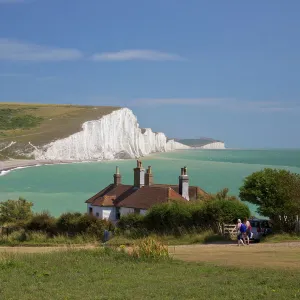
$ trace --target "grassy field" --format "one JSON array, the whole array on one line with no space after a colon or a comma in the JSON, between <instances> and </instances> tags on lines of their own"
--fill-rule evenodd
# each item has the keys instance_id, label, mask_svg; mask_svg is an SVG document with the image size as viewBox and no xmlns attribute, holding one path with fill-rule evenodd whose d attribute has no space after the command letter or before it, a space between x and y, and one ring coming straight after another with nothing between
<instances>
[{"instance_id":1,"label":"grassy field","mask_svg":"<svg viewBox=\"0 0 300 300\"><path fill-rule=\"evenodd\" d=\"M16 254L0 253L0 299L7 299L107 299L241 299L298 299L300 295L299 281L300 277L300 270L292 270L284 269L280 270L260 269L252 270L242 267L217 266L212 264L195 262L191 263L174 260L152 261L139 261L124 254L98 249L96 250L87 250L67 251L39 254Z\"/></svg>"},{"instance_id":2,"label":"grassy field","mask_svg":"<svg viewBox=\"0 0 300 300\"><path fill-rule=\"evenodd\" d=\"M175 246L176 247L170 246L169 249L174 258L191 262L203 262L215 264L222 266L234 266L253 269L257 270L263 268L270 268L275 270L290 269L300 270L300 242L292 242L290 243L262 244L252 244L249 246L243 246L239 247L235 244L222 244Z\"/></svg>"},{"instance_id":3,"label":"grassy field","mask_svg":"<svg viewBox=\"0 0 300 300\"><path fill-rule=\"evenodd\" d=\"M86 121L98 119L107 114L119 108L106 106L101 107L93 106L56 105L27 104L11 103L0 103L0 122L1 120L1 111L3 116L3 123L8 122L4 118L9 112L15 121L13 126L0 126L0 149L2 149L12 141L18 142L11 147L1 151L0 159L4 160L10 157L17 158L24 158L24 156L15 154L18 150L25 151L29 142L36 146L40 146L49 143L54 140L64 138L81 130L81 125Z\"/></svg>"}]
</instances>

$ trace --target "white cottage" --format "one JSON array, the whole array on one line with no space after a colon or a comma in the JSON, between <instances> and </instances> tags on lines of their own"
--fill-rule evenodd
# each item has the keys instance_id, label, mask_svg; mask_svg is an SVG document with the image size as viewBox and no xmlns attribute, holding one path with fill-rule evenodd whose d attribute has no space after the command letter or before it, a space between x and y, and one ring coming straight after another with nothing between
<instances>
[{"instance_id":1,"label":"white cottage","mask_svg":"<svg viewBox=\"0 0 300 300\"><path fill-rule=\"evenodd\" d=\"M155 204L164 203L173 200L187 201L196 199L200 196L204 196L208 194L197 186L189 186L189 178L187 174L187 168L185 167L181 169L181 174L179 177L179 185L157 184L153 184L153 176L151 167L149 166L146 172L142 165L141 161L137 160L137 168L134 168L134 185L125 185L121 183L121 175L117 166L114 176L114 183L109 185L92 197L86 201L88 213L93 215L101 219L106 219L115 222L122 216L131 213L145 214L148 209Z\"/></svg>"}]
</instances>

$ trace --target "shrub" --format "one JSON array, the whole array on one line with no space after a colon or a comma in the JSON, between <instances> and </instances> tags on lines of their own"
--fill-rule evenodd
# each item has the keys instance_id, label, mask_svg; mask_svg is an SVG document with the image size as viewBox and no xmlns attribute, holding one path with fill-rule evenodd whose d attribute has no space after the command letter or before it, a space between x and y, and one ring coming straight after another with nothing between
<instances>
[{"instance_id":1,"label":"shrub","mask_svg":"<svg viewBox=\"0 0 300 300\"><path fill-rule=\"evenodd\" d=\"M145 222L146 226L149 230L162 232L169 233L176 233L180 232L180 228L188 228L192 226L192 217L190 208L189 203L181 202L174 201L174 202L165 203L153 206L145 216Z\"/></svg>"},{"instance_id":2,"label":"shrub","mask_svg":"<svg viewBox=\"0 0 300 300\"><path fill-rule=\"evenodd\" d=\"M78 229L77 225L79 221L79 218L83 215L80 213L63 213L57 220L56 225L59 232L64 233L77 233Z\"/></svg>"},{"instance_id":3,"label":"shrub","mask_svg":"<svg viewBox=\"0 0 300 300\"><path fill-rule=\"evenodd\" d=\"M26 224L25 228L28 230L35 231L42 231L51 234L55 234L57 230L56 227L56 219L53 217L47 212L41 212L43 213L38 213L34 214L30 221Z\"/></svg>"},{"instance_id":4,"label":"shrub","mask_svg":"<svg viewBox=\"0 0 300 300\"><path fill-rule=\"evenodd\" d=\"M150 237L146 237L148 238L143 239L137 244L133 247L132 254L132 256L136 258L149 259L170 259L169 254L167 246L166 246L161 242L157 240Z\"/></svg>"},{"instance_id":5,"label":"shrub","mask_svg":"<svg viewBox=\"0 0 300 300\"><path fill-rule=\"evenodd\" d=\"M98 237L102 237L105 229L108 230L113 230L113 225L109 222L105 220L101 220L92 215L77 213L66 213L61 215L58 219L56 223L57 228L59 233L65 233L70 235L82 234L86 233Z\"/></svg>"},{"instance_id":6,"label":"shrub","mask_svg":"<svg viewBox=\"0 0 300 300\"><path fill-rule=\"evenodd\" d=\"M122 216L118 223L118 228L121 230L127 230L133 228L143 228L145 227L144 216L139 214L127 214L129 215Z\"/></svg>"},{"instance_id":7,"label":"shrub","mask_svg":"<svg viewBox=\"0 0 300 300\"><path fill-rule=\"evenodd\" d=\"M127 237L138 238L149 235L148 231L153 232L167 234L180 235L188 233L192 233L209 230L213 229L216 233L218 231L221 223L234 223L239 218L249 217L250 213L249 209L245 204L234 198L219 197L218 199L211 198L205 201L198 201L184 202L174 201L153 206L147 213L145 216L137 215L129 215L125 217L122 217L118 225L121 231L126 234Z\"/></svg>"},{"instance_id":8,"label":"shrub","mask_svg":"<svg viewBox=\"0 0 300 300\"><path fill-rule=\"evenodd\" d=\"M5 224L9 224L22 225L31 218L32 214L32 210L31 209L33 205L33 203L29 202L21 197L17 200L8 200L0 203L0 223Z\"/></svg>"},{"instance_id":9,"label":"shrub","mask_svg":"<svg viewBox=\"0 0 300 300\"><path fill-rule=\"evenodd\" d=\"M212 224L219 223L235 223L239 218L241 219L245 217L248 218L250 215L250 211L248 207L243 203L237 200L214 200L208 201L204 204L204 214L206 220L211 219Z\"/></svg>"}]
</instances>

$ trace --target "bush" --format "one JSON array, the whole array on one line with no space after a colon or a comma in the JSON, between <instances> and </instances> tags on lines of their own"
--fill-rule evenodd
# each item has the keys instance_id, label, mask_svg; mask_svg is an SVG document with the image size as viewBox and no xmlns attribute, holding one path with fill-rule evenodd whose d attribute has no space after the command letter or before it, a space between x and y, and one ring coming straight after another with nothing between
<instances>
[{"instance_id":1,"label":"bush","mask_svg":"<svg viewBox=\"0 0 300 300\"><path fill-rule=\"evenodd\" d=\"M213 200L205 203L203 207L204 211L205 219L208 220L210 219L212 223L236 223L237 219L248 218L250 217L250 211L248 207L243 203L237 200Z\"/></svg>"},{"instance_id":2,"label":"bush","mask_svg":"<svg viewBox=\"0 0 300 300\"><path fill-rule=\"evenodd\" d=\"M153 206L147 213L145 216L137 215L129 215L125 217L122 217L118 225L121 231L129 237L133 237L137 238L148 235L148 231L163 234L167 234L180 235L188 233L192 233L209 230L213 230L218 233L220 223L235 223L240 218L250 217L250 212L248 207L240 201L233 198L225 199L218 199L212 199L204 201L182 202L174 201Z\"/></svg>"},{"instance_id":3,"label":"bush","mask_svg":"<svg viewBox=\"0 0 300 300\"><path fill-rule=\"evenodd\" d=\"M27 230L34 231L40 231L45 232L52 235L56 233L57 232L56 223L56 219L53 217L47 212L43 212L41 213L36 213L26 225L25 227Z\"/></svg>"},{"instance_id":4,"label":"bush","mask_svg":"<svg viewBox=\"0 0 300 300\"><path fill-rule=\"evenodd\" d=\"M84 234L84 233L96 236L97 237L102 237L105 229L108 230L113 230L113 225L109 222L105 220L101 220L92 215L77 213L66 213L61 215L58 219L56 225L59 233L63 233L70 234L68 235Z\"/></svg>"},{"instance_id":5,"label":"bush","mask_svg":"<svg viewBox=\"0 0 300 300\"><path fill-rule=\"evenodd\" d=\"M79 221L79 218L83 215L80 213L64 213L58 218L56 224L59 233L77 233L78 231L78 227L77 225Z\"/></svg>"},{"instance_id":6,"label":"bush","mask_svg":"<svg viewBox=\"0 0 300 300\"><path fill-rule=\"evenodd\" d=\"M134 246L132 252L132 256L136 258L147 259L156 259L154 260L161 259L169 259L169 254L167 246L166 246L161 242L157 240L150 237L147 237L139 242L138 244Z\"/></svg>"},{"instance_id":7,"label":"bush","mask_svg":"<svg viewBox=\"0 0 300 300\"><path fill-rule=\"evenodd\" d=\"M145 216L145 224L148 229L152 231L155 231L167 233L173 233L178 234L183 229L189 228L193 226L192 219L191 211L189 203L181 202L174 201L174 202L165 203L153 206Z\"/></svg>"},{"instance_id":8,"label":"bush","mask_svg":"<svg viewBox=\"0 0 300 300\"><path fill-rule=\"evenodd\" d=\"M122 216L118 223L118 228L121 230L127 230L133 228L137 229L138 228L143 228L145 227L144 216L139 214L129 214L125 216Z\"/></svg>"},{"instance_id":9,"label":"bush","mask_svg":"<svg viewBox=\"0 0 300 300\"><path fill-rule=\"evenodd\" d=\"M31 209L33 205L33 203L29 202L21 197L17 200L8 200L0 203L0 224L11 224L23 226L25 222L29 220L32 216L32 211Z\"/></svg>"}]
</instances>

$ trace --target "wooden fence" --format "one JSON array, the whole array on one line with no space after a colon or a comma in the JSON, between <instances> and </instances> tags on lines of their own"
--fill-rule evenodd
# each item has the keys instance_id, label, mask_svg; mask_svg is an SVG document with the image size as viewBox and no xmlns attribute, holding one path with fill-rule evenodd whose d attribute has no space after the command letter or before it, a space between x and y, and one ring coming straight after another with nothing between
<instances>
[{"instance_id":1,"label":"wooden fence","mask_svg":"<svg viewBox=\"0 0 300 300\"><path fill-rule=\"evenodd\" d=\"M235 240L237 236L236 225L234 224L220 224L220 231L222 235L229 238L234 240L234 238Z\"/></svg>"}]
</instances>

